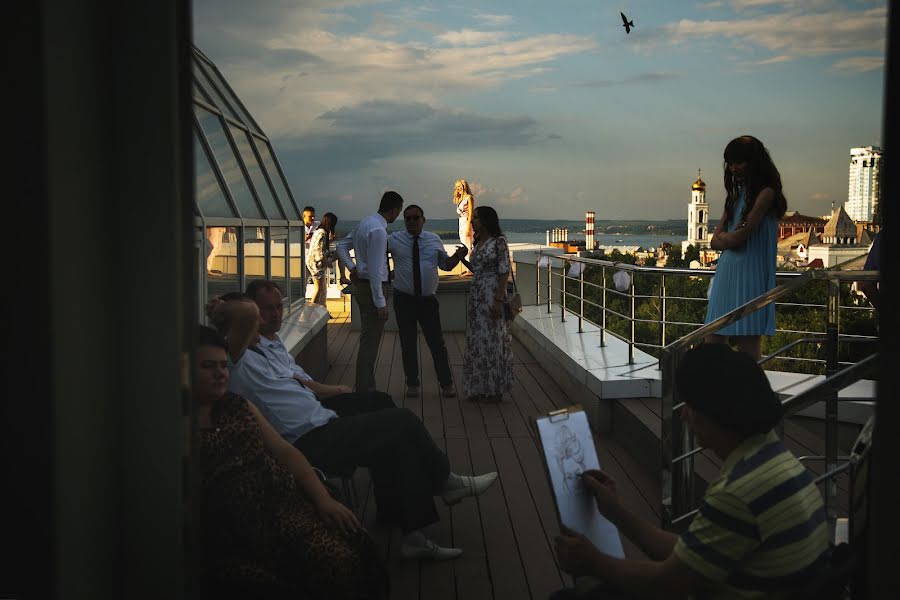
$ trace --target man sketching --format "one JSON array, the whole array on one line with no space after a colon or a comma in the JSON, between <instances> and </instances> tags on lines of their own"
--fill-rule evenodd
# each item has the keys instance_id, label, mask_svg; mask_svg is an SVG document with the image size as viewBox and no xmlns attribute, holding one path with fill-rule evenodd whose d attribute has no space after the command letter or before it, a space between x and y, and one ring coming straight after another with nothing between
<instances>
[{"instance_id":1,"label":"man sketching","mask_svg":"<svg viewBox=\"0 0 900 600\"><path fill-rule=\"evenodd\" d=\"M709 598L752 598L791 597L828 565L828 532L822 498L808 470L786 449L773 427L781 420L782 406L762 370L751 357L722 344L705 344L687 352L676 371L675 384L679 399L686 403L680 417L694 433L699 444L714 451L723 461L719 478L710 484L689 529L681 535L666 531L638 517L617 497L615 480L598 469L584 472L580 482L594 496L598 510L650 558L646 560L615 558L599 551L585 536L563 525L555 543L561 569L577 576L594 576L604 583L585 594L568 588L553 595L553 600L572 598L672 598L691 596Z\"/></svg>"}]
</instances>

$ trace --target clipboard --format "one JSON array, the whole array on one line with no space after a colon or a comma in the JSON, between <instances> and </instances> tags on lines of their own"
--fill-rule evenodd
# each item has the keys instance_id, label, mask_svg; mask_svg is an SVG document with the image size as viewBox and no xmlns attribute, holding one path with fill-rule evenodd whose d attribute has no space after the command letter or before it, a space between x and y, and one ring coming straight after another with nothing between
<instances>
[{"instance_id":1,"label":"clipboard","mask_svg":"<svg viewBox=\"0 0 900 600\"><path fill-rule=\"evenodd\" d=\"M619 558L624 558L624 552L617 527L598 511L593 496L584 487L580 480L580 473L586 470L601 468L586 414L580 404L554 411L535 419L535 426L559 522L584 535L603 553Z\"/></svg>"}]
</instances>

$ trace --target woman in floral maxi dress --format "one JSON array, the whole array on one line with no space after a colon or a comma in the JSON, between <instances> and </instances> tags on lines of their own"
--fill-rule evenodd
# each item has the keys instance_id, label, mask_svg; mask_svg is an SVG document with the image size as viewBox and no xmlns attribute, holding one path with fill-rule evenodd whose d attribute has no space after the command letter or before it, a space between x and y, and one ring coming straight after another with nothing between
<instances>
[{"instance_id":1,"label":"woman in floral maxi dress","mask_svg":"<svg viewBox=\"0 0 900 600\"><path fill-rule=\"evenodd\" d=\"M464 392L469 401L500 402L504 393L510 391L513 383L511 334L503 311L507 282L511 272L511 265L507 240L502 234L496 210L488 206L479 206L472 212L472 226L474 233L474 246L469 257L474 274L468 297L466 339L466 350L464 360Z\"/></svg>"}]
</instances>

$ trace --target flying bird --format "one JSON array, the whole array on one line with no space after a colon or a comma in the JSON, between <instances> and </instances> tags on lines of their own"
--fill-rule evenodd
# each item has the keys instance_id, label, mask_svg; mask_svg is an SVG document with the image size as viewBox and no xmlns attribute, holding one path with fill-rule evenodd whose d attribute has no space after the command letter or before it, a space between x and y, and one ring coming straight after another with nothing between
<instances>
[{"instance_id":1,"label":"flying bird","mask_svg":"<svg viewBox=\"0 0 900 600\"><path fill-rule=\"evenodd\" d=\"M620 12L621 17L623 22L623 26L626 30L626 34L630 33L631 28L635 28L633 21L629 21L625 15L623 14L625 13Z\"/></svg>"}]
</instances>

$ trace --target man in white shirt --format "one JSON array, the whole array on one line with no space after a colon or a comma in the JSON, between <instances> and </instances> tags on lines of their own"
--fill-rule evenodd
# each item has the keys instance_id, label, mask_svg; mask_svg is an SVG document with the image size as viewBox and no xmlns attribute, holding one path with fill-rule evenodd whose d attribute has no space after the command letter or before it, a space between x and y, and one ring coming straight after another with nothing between
<instances>
[{"instance_id":1,"label":"man in white shirt","mask_svg":"<svg viewBox=\"0 0 900 600\"><path fill-rule=\"evenodd\" d=\"M480 495L497 479L496 472L474 477L451 473L448 458L435 444L419 418L406 408L386 407L365 411L366 403L361 402L342 407L328 406L329 400L319 400L318 394L340 396L346 392L345 386L327 386L313 381L292 359L278 336L283 316L282 296L275 282L261 280L248 286L248 295L230 300L217 307L212 320L228 340L230 382L229 390L253 403L278 433L302 452L311 464L327 472L342 472L360 466L369 467L373 481L378 521L401 529L404 535L400 554L406 558L444 560L458 557L463 551L456 548L442 548L424 537L420 529L439 520L433 497L439 494L447 504L454 504L466 497ZM385 394L376 393L375 403Z\"/></svg>"},{"instance_id":2,"label":"man in white shirt","mask_svg":"<svg viewBox=\"0 0 900 600\"><path fill-rule=\"evenodd\" d=\"M403 199L396 191L386 191L382 197L378 212L362 220L347 237L337 242L337 252L342 265L348 269L353 287L352 296L358 307L361 321L359 348L357 357L355 386L357 392L375 391L374 367L385 324L389 314L386 299L390 276L387 254L387 224L396 220L402 209ZM355 262L350 256L350 250L355 250Z\"/></svg>"},{"instance_id":3,"label":"man in white shirt","mask_svg":"<svg viewBox=\"0 0 900 600\"><path fill-rule=\"evenodd\" d=\"M400 340L408 397L417 397L420 392L417 322L421 327L432 356L434 366L444 397L453 397L455 393L447 352L442 333L438 300L435 295L438 285L438 268L447 271L452 270L467 253L467 247L460 245L452 256L448 255L439 236L424 230L425 219L423 209L417 205L410 205L403 211L405 230L392 233L388 238L388 244L394 263L393 300Z\"/></svg>"},{"instance_id":4,"label":"man in white shirt","mask_svg":"<svg viewBox=\"0 0 900 600\"><path fill-rule=\"evenodd\" d=\"M304 223L305 237L304 245L306 254L308 255L310 242L313 234L320 224L320 222L316 220L316 214L314 206L305 206L302 212L302 219ZM304 259L302 268L305 270L308 282L311 282L305 259Z\"/></svg>"}]
</instances>

